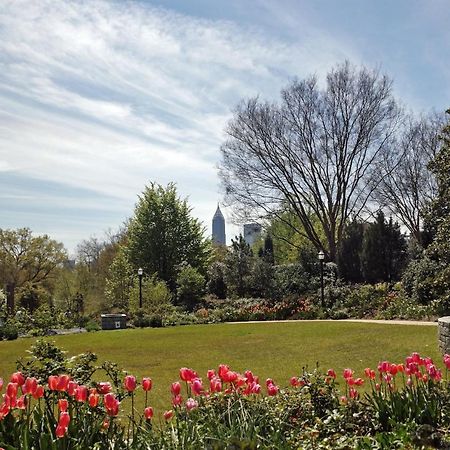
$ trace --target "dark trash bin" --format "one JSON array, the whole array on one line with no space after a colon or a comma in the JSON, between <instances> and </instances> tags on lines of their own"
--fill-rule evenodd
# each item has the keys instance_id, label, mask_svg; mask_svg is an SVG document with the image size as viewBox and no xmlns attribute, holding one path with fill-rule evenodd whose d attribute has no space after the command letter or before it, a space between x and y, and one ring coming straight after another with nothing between
<instances>
[{"instance_id":1,"label":"dark trash bin","mask_svg":"<svg viewBox=\"0 0 450 450\"><path fill-rule=\"evenodd\" d=\"M102 314L101 317L101 325L103 330L125 329L126 327L126 318L127 318L126 314Z\"/></svg>"}]
</instances>

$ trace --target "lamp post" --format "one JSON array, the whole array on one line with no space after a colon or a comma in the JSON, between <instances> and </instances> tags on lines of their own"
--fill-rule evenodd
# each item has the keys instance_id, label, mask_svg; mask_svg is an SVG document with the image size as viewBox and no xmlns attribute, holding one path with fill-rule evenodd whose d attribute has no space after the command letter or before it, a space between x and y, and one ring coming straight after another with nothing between
<instances>
[{"instance_id":1,"label":"lamp post","mask_svg":"<svg viewBox=\"0 0 450 450\"><path fill-rule=\"evenodd\" d=\"M321 305L323 309L324 307L324 288L323 269L323 265L325 257L325 255L323 251L321 251L323 250L319 251L318 256L320 263L320 267L321 287Z\"/></svg>"},{"instance_id":2,"label":"lamp post","mask_svg":"<svg viewBox=\"0 0 450 450\"><path fill-rule=\"evenodd\" d=\"M143 269L141 268L138 269L139 283L139 308L142 308L142 285Z\"/></svg>"}]
</instances>

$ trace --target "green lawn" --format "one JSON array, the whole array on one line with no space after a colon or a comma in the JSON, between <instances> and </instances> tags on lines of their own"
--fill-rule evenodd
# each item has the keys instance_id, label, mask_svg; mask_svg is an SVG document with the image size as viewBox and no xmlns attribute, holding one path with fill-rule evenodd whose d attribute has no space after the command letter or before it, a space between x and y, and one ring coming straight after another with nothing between
<instances>
[{"instance_id":1,"label":"green lawn","mask_svg":"<svg viewBox=\"0 0 450 450\"><path fill-rule=\"evenodd\" d=\"M169 406L170 399L169 388L171 382L177 380L179 368L185 366L194 368L206 380L206 370L224 363L239 371L250 369L263 380L269 376L282 386L287 385L290 377L299 374L303 366L314 367L317 361L323 369L334 368L340 375L345 367L350 367L360 372L367 366L374 367L382 358L400 363L412 350L431 357L442 366L437 344L437 328L430 326L371 324L343 322L303 322L271 323L265 322L253 324L226 324L185 326L169 328L109 331L50 337L58 345L73 355L89 350L98 354L100 360L108 359L116 362L125 369L139 377L148 376L153 377L154 387L151 396L151 404L159 409ZM31 338L8 342L0 342L0 376L6 379L15 368L15 360L26 355L26 351L35 340Z\"/></svg>"}]
</instances>

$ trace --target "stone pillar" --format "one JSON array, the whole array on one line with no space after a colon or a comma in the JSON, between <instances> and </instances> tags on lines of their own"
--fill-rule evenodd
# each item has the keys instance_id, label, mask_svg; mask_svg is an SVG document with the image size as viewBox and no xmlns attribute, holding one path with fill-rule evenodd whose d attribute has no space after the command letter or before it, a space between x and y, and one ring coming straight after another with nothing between
<instances>
[{"instance_id":1,"label":"stone pillar","mask_svg":"<svg viewBox=\"0 0 450 450\"><path fill-rule=\"evenodd\" d=\"M438 319L438 339L439 347L440 351L444 354L450 354L450 316L445 316L447 317L442 317Z\"/></svg>"}]
</instances>

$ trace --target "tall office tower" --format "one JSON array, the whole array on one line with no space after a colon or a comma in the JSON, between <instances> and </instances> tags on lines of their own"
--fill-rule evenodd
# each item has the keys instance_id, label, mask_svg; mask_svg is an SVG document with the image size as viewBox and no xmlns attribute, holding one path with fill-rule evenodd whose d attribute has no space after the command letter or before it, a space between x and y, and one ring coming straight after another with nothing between
<instances>
[{"instance_id":1,"label":"tall office tower","mask_svg":"<svg viewBox=\"0 0 450 450\"><path fill-rule=\"evenodd\" d=\"M212 220L212 241L217 244L226 245L225 222L224 217L220 209L219 204L215 213Z\"/></svg>"}]
</instances>

